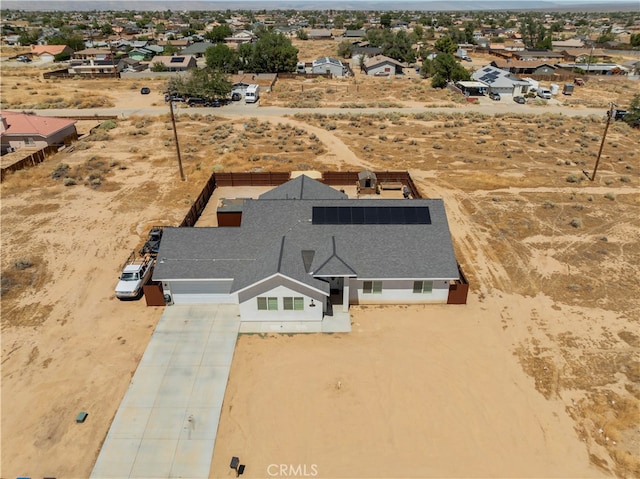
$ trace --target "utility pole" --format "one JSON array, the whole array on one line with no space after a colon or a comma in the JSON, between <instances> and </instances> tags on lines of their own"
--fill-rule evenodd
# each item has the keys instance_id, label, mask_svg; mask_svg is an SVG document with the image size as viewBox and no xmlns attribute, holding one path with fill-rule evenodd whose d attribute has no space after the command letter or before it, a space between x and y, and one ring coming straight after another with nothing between
<instances>
[{"instance_id":1,"label":"utility pole","mask_svg":"<svg viewBox=\"0 0 640 479\"><path fill-rule=\"evenodd\" d=\"M590 72L590 68L594 50L594 45L595 44L591 43L591 50L590 55L588 59L588 61L586 74L587 78Z\"/></svg>"},{"instance_id":2,"label":"utility pole","mask_svg":"<svg viewBox=\"0 0 640 479\"><path fill-rule=\"evenodd\" d=\"M608 129L614 115L614 108L616 105L615 103L611 102L609 110L607 116L607 120L604 131L598 154L593 172L590 178L589 177L590 181L594 181L595 177L598 167L602 152L605 142Z\"/></svg>"},{"instance_id":3,"label":"utility pole","mask_svg":"<svg viewBox=\"0 0 640 479\"><path fill-rule=\"evenodd\" d=\"M174 138L176 147L180 176L182 181L185 181L185 176L183 170L180 151L177 132L175 119L174 112L174 103L172 98L169 102L170 110L170 114L173 127Z\"/></svg>"}]
</instances>

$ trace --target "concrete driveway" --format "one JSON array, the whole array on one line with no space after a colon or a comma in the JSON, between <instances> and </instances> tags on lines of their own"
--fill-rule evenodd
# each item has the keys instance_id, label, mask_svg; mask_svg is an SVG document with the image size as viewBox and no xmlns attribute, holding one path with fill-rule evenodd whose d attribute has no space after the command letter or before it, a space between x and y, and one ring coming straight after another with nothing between
<instances>
[{"instance_id":1,"label":"concrete driveway","mask_svg":"<svg viewBox=\"0 0 640 479\"><path fill-rule=\"evenodd\" d=\"M175 477L200 479L208 477L223 400L240 324L237 305L174 305L166 308L159 322L113 421L91 475L92 478L145 478L154 479Z\"/></svg>"}]
</instances>

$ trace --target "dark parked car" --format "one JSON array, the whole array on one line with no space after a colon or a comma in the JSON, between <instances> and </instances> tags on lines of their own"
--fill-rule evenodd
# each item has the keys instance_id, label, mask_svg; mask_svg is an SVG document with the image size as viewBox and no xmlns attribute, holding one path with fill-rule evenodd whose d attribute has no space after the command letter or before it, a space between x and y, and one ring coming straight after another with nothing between
<instances>
[{"instance_id":1,"label":"dark parked car","mask_svg":"<svg viewBox=\"0 0 640 479\"><path fill-rule=\"evenodd\" d=\"M145 87L141 88L141 89L140 93L144 95L150 94L150 89L148 87Z\"/></svg>"},{"instance_id":2,"label":"dark parked car","mask_svg":"<svg viewBox=\"0 0 640 479\"><path fill-rule=\"evenodd\" d=\"M513 99L516 103L523 104L527 103L526 102L526 99L522 96L514 96Z\"/></svg>"},{"instance_id":3,"label":"dark parked car","mask_svg":"<svg viewBox=\"0 0 640 479\"><path fill-rule=\"evenodd\" d=\"M190 107L201 106L207 106L208 102L206 99L202 98L195 97L191 97L187 99L187 103Z\"/></svg>"},{"instance_id":4,"label":"dark parked car","mask_svg":"<svg viewBox=\"0 0 640 479\"><path fill-rule=\"evenodd\" d=\"M242 95L238 92L234 92L233 94L232 92L231 100L234 101L240 101L242 97Z\"/></svg>"},{"instance_id":5,"label":"dark parked car","mask_svg":"<svg viewBox=\"0 0 640 479\"><path fill-rule=\"evenodd\" d=\"M613 112L613 119L617 121L619 120L623 120L625 116L629 113L625 110L618 109L614 109ZM607 116L611 115L610 111L607 111Z\"/></svg>"},{"instance_id":6,"label":"dark parked car","mask_svg":"<svg viewBox=\"0 0 640 479\"><path fill-rule=\"evenodd\" d=\"M495 101L497 101L501 100L500 94L496 92L490 92L488 97Z\"/></svg>"},{"instance_id":7,"label":"dark parked car","mask_svg":"<svg viewBox=\"0 0 640 479\"><path fill-rule=\"evenodd\" d=\"M26 56L22 55L17 58L18 63L19 62L28 63L32 61L32 59Z\"/></svg>"}]
</instances>

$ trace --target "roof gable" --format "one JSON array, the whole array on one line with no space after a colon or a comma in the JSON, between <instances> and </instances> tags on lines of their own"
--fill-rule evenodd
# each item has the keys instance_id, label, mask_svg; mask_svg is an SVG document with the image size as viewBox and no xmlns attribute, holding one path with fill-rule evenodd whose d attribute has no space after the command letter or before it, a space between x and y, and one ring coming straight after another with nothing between
<instances>
[{"instance_id":1,"label":"roof gable","mask_svg":"<svg viewBox=\"0 0 640 479\"><path fill-rule=\"evenodd\" d=\"M2 135L32 135L36 136L47 137L65 128L74 126L77 121L61 118L40 116L5 110L0 111L1 116L6 119L7 128Z\"/></svg>"},{"instance_id":2,"label":"roof gable","mask_svg":"<svg viewBox=\"0 0 640 479\"><path fill-rule=\"evenodd\" d=\"M285 183L259 196L260 200L267 199L271 200L278 199L286 200L295 199L304 199L308 200L315 199L348 199L347 195L305 175L301 175L296 178Z\"/></svg>"}]
</instances>

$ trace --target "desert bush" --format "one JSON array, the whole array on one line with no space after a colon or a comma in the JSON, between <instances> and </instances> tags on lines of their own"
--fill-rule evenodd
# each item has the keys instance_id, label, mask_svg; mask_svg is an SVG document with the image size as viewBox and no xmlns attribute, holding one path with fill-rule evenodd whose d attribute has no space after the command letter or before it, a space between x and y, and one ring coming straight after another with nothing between
<instances>
[{"instance_id":1,"label":"desert bush","mask_svg":"<svg viewBox=\"0 0 640 479\"><path fill-rule=\"evenodd\" d=\"M107 141L111 139L111 138L107 131L97 131L87 137L85 141Z\"/></svg>"},{"instance_id":2,"label":"desert bush","mask_svg":"<svg viewBox=\"0 0 640 479\"><path fill-rule=\"evenodd\" d=\"M579 218L575 217L571 219L571 220L569 223L572 227L577 228L581 227L582 225L582 220Z\"/></svg>"},{"instance_id":3,"label":"desert bush","mask_svg":"<svg viewBox=\"0 0 640 479\"><path fill-rule=\"evenodd\" d=\"M68 175L69 167L69 166L63 163L60 163L52 173L51 176L52 179L58 179L66 177Z\"/></svg>"},{"instance_id":4,"label":"desert bush","mask_svg":"<svg viewBox=\"0 0 640 479\"><path fill-rule=\"evenodd\" d=\"M571 174L567 176L566 181L570 183L577 183L581 181L581 178L578 176L574 174Z\"/></svg>"},{"instance_id":5,"label":"desert bush","mask_svg":"<svg viewBox=\"0 0 640 479\"><path fill-rule=\"evenodd\" d=\"M15 269L19 270L23 270L33 266L33 264L30 258L23 258L15 259L14 264Z\"/></svg>"},{"instance_id":6,"label":"desert bush","mask_svg":"<svg viewBox=\"0 0 640 479\"><path fill-rule=\"evenodd\" d=\"M76 185L76 181L74 178L70 177L66 177L65 179L64 177L63 184L65 186L71 186Z\"/></svg>"},{"instance_id":7,"label":"desert bush","mask_svg":"<svg viewBox=\"0 0 640 479\"><path fill-rule=\"evenodd\" d=\"M614 193L613 192L609 192L604 195L605 198L611 200L611 201L615 201L616 197Z\"/></svg>"},{"instance_id":8,"label":"desert bush","mask_svg":"<svg viewBox=\"0 0 640 479\"><path fill-rule=\"evenodd\" d=\"M620 181L624 183L628 183L631 182L631 178L628 176L622 176L621 178L620 176Z\"/></svg>"},{"instance_id":9,"label":"desert bush","mask_svg":"<svg viewBox=\"0 0 640 479\"><path fill-rule=\"evenodd\" d=\"M115 128L117 127L117 123L115 121L111 120L106 120L100 124L99 128L106 130L110 130Z\"/></svg>"}]
</instances>

